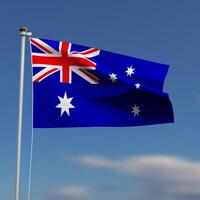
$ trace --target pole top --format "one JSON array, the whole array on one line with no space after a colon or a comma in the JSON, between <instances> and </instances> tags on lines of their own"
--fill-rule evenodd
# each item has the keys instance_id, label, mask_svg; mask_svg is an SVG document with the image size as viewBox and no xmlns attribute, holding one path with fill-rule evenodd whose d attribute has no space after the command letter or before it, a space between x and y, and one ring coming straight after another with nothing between
<instances>
[{"instance_id":1,"label":"pole top","mask_svg":"<svg viewBox=\"0 0 200 200\"><path fill-rule=\"evenodd\" d=\"M28 27L22 27L18 30L21 32L28 32L29 31Z\"/></svg>"},{"instance_id":2,"label":"pole top","mask_svg":"<svg viewBox=\"0 0 200 200\"><path fill-rule=\"evenodd\" d=\"M23 36L30 36L28 37L32 36L32 35L31 31L30 33L28 27L22 27L18 30L20 31L20 35Z\"/></svg>"},{"instance_id":3,"label":"pole top","mask_svg":"<svg viewBox=\"0 0 200 200\"><path fill-rule=\"evenodd\" d=\"M22 36L26 36L31 37L32 35L31 31L30 33L28 27L24 27L26 26L22 27L19 29L21 37Z\"/></svg>"}]
</instances>

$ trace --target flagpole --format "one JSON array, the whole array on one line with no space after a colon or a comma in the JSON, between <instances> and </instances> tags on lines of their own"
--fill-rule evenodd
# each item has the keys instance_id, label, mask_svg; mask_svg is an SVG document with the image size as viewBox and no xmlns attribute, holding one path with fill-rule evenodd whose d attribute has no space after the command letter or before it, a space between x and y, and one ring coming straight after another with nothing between
<instances>
[{"instance_id":1,"label":"flagpole","mask_svg":"<svg viewBox=\"0 0 200 200\"><path fill-rule=\"evenodd\" d=\"M21 39L21 51L20 70L20 76L19 89L19 93L18 112L18 127L17 146L17 151L16 170L16 179L15 196L15 200L19 200L20 179L20 173L21 155L21 148L22 130L22 122L23 104L23 99L24 81L24 74L25 56L25 48L26 36L28 36L30 35L29 31L27 27L22 27L18 30L20 31Z\"/></svg>"}]
</instances>

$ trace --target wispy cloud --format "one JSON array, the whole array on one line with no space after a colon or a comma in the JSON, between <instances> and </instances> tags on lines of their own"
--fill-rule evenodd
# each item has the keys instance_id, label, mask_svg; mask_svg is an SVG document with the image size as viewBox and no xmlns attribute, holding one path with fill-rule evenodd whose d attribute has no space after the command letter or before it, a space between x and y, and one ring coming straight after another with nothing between
<instances>
[{"instance_id":1,"label":"wispy cloud","mask_svg":"<svg viewBox=\"0 0 200 200\"><path fill-rule=\"evenodd\" d=\"M82 199L80 200L86 199L90 197L92 192L90 189L91 188L80 186L64 186L59 188L58 188L50 192L50 195L54 197L56 197L56 199L74 199L72 200Z\"/></svg>"},{"instance_id":2,"label":"wispy cloud","mask_svg":"<svg viewBox=\"0 0 200 200\"><path fill-rule=\"evenodd\" d=\"M128 174L137 178L137 182L142 192L148 194L149 197L160 198L162 195L162 199L172 197L175 199L189 199L192 197L200 198L200 162L194 162L184 159L176 157L164 156L152 156L130 157L125 159L117 160L106 159L102 157L90 156L75 156L72 160L78 164L87 166L91 167L108 169L114 171Z\"/></svg>"}]
</instances>

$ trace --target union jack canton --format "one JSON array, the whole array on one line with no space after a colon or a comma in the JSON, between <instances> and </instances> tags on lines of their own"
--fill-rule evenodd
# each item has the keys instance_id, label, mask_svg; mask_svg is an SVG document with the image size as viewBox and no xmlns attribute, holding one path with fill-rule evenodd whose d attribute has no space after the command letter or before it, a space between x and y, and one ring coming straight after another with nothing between
<instances>
[{"instance_id":1,"label":"union jack canton","mask_svg":"<svg viewBox=\"0 0 200 200\"><path fill-rule=\"evenodd\" d=\"M30 38L32 58L33 76L33 128L40 128L78 127L106 126L104 127L138 126L165 123L169 123L174 122L172 106L168 94L163 91L163 85L169 66L167 65L136 58L85 46L63 41L56 41L44 39Z\"/></svg>"},{"instance_id":2,"label":"union jack canton","mask_svg":"<svg viewBox=\"0 0 200 200\"><path fill-rule=\"evenodd\" d=\"M90 48L84 51L79 52L77 51L71 51L72 44L67 42L62 42L64 41L59 42L59 49L57 50L48 43L36 38L31 38L30 40L32 45L36 48L40 49L43 52L37 53L32 52L32 67L45 67L43 69L33 76L33 82L40 82L49 76L59 71L60 73L60 83L72 83L72 72L74 72L84 79L90 83L95 84L99 83L99 79L87 71L86 70L96 70L96 63L88 59L99 55L100 50L96 48Z\"/></svg>"}]
</instances>

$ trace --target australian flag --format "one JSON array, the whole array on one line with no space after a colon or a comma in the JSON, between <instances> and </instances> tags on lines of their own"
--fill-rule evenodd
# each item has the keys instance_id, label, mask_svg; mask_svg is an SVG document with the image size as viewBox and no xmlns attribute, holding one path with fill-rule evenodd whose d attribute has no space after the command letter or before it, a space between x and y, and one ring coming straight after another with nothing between
<instances>
[{"instance_id":1,"label":"australian flag","mask_svg":"<svg viewBox=\"0 0 200 200\"><path fill-rule=\"evenodd\" d=\"M32 53L33 81L33 128L40 128L77 127L89 127L102 126L107 127L136 126L166 123L174 122L172 106L167 93L163 92L163 85L169 66L136 58L89 47L62 41L55 41L44 39L30 38L31 49Z\"/></svg>"}]
</instances>

